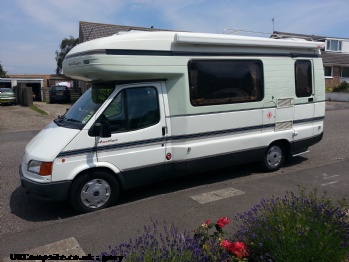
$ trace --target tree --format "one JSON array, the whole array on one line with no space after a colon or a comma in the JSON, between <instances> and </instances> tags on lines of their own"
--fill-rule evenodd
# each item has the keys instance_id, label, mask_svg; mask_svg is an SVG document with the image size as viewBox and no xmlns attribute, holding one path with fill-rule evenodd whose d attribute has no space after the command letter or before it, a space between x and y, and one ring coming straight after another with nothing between
<instances>
[{"instance_id":1,"label":"tree","mask_svg":"<svg viewBox=\"0 0 349 262\"><path fill-rule=\"evenodd\" d=\"M0 77L4 78L8 77L6 74L7 72L3 70L3 68L0 62Z\"/></svg>"},{"instance_id":2,"label":"tree","mask_svg":"<svg viewBox=\"0 0 349 262\"><path fill-rule=\"evenodd\" d=\"M71 38L65 38L61 41L60 48L62 50L58 51L56 49L56 58L55 58L57 62L56 74L61 74L62 72L62 64L65 57L70 50L79 43L79 39L72 36L69 37Z\"/></svg>"}]
</instances>

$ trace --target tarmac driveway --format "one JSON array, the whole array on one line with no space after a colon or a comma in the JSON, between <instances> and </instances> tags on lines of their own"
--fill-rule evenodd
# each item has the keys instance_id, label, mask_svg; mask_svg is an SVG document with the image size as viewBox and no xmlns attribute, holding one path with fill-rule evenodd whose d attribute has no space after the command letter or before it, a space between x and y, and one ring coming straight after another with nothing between
<instances>
[{"instance_id":1,"label":"tarmac driveway","mask_svg":"<svg viewBox=\"0 0 349 262\"><path fill-rule=\"evenodd\" d=\"M0 106L0 132L12 132L30 130L40 130L48 124L59 115L63 115L70 106L66 104L48 104L45 102L34 102L34 106L35 106L47 113L47 115L41 114L29 108L18 105L14 106Z\"/></svg>"}]
</instances>

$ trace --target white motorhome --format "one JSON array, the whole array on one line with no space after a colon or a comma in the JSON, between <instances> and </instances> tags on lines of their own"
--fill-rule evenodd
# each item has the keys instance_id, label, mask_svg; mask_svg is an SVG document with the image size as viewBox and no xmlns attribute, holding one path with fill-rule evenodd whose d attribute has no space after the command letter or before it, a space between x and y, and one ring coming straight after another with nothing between
<instances>
[{"instance_id":1,"label":"white motorhome","mask_svg":"<svg viewBox=\"0 0 349 262\"><path fill-rule=\"evenodd\" d=\"M181 32L138 32L111 36L82 43L72 49L63 62L64 74L73 78L90 82L91 86L64 116L56 119L45 128L27 145L20 169L22 185L35 197L48 200L69 200L75 209L81 212L88 212L112 205L116 200L120 191L169 177L210 170L247 162L260 161L265 170L272 171L279 169L287 157L307 152L308 147L322 140L325 108L325 94L323 68L320 52L323 43L292 39L286 40L228 35Z\"/></svg>"}]
</instances>

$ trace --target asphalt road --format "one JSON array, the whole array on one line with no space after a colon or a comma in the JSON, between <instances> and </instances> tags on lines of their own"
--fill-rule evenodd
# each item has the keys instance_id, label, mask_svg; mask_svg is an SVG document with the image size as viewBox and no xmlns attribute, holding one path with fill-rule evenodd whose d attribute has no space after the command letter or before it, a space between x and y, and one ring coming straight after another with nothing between
<instances>
[{"instance_id":1,"label":"asphalt road","mask_svg":"<svg viewBox=\"0 0 349 262\"><path fill-rule=\"evenodd\" d=\"M138 230L151 223L151 219L173 223L182 231L194 229L207 219L215 220L222 216L229 216L233 221L236 214L248 210L262 198L269 198L273 195L282 197L289 189L298 192L298 185L325 190L334 199L345 197L349 198L348 186L349 182L349 103L328 103L325 120L324 138L320 143L310 148L311 152L304 156L295 158L285 167L274 173L262 173L256 164L243 165L209 173L174 179L136 189L123 194L117 205L108 209L85 215L76 215L67 203L43 203L30 198L20 186L18 169L25 146L32 137L56 115L55 111L48 116L41 116L27 108L15 107L0 107L0 185L1 189L0 212L0 236L1 240L0 260L12 253L21 253L54 242L73 238L84 253L98 254L102 251L107 251L109 245L116 245L137 235ZM195 201L205 194L218 192L231 192L230 197L206 203ZM65 110L65 106L58 106L58 111ZM233 222L226 229L234 230Z\"/></svg>"}]
</instances>

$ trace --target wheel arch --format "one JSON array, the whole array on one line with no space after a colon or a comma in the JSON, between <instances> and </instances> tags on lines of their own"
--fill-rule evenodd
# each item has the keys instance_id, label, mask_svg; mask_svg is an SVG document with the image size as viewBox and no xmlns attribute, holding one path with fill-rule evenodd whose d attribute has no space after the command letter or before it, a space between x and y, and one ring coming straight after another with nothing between
<instances>
[{"instance_id":1,"label":"wheel arch","mask_svg":"<svg viewBox=\"0 0 349 262\"><path fill-rule=\"evenodd\" d=\"M272 172L276 171L281 167L282 167L288 158L290 154L290 150L291 146L289 141L285 139L277 139L279 140L275 140L268 145L264 152L263 158L261 161L261 166L264 171L268 172Z\"/></svg>"},{"instance_id":2,"label":"wheel arch","mask_svg":"<svg viewBox=\"0 0 349 262\"><path fill-rule=\"evenodd\" d=\"M102 166L97 166L81 170L77 173L72 181L73 184L79 177L80 177L87 173L91 172L100 171L109 173L113 175L120 185L120 189L122 190L126 188L126 184L124 179L120 171L115 172L115 168L114 170L111 168L107 166L101 165Z\"/></svg>"},{"instance_id":3,"label":"wheel arch","mask_svg":"<svg viewBox=\"0 0 349 262\"><path fill-rule=\"evenodd\" d=\"M269 144L267 148L266 149L267 151L269 147L274 144L280 144L283 148L285 152L285 160L289 160L291 153L291 145L290 141L289 141L286 139L280 139L276 140Z\"/></svg>"},{"instance_id":4,"label":"wheel arch","mask_svg":"<svg viewBox=\"0 0 349 262\"><path fill-rule=\"evenodd\" d=\"M77 212L82 213L86 213L91 212L109 207L115 204L122 189L121 185L118 178L113 171L105 167L94 167L80 172L74 179L69 190L69 201L71 205Z\"/></svg>"}]
</instances>

